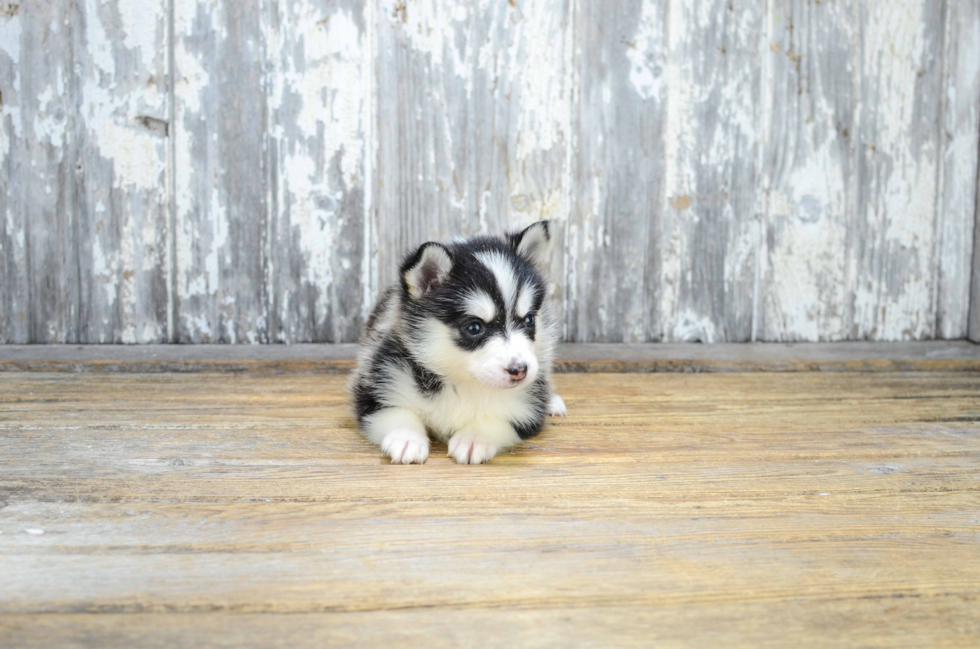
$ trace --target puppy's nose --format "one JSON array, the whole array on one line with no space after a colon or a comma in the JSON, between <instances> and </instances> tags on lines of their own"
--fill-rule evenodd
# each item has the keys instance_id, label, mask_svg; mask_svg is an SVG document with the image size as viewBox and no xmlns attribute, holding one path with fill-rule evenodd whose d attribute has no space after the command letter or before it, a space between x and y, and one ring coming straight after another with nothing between
<instances>
[{"instance_id":1,"label":"puppy's nose","mask_svg":"<svg viewBox=\"0 0 980 649\"><path fill-rule=\"evenodd\" d=\"M525 378L527 373L527 364L522 362L513 362L508 366L507 371L513 381L519 381Z\"/></svg>"}]
</instances>

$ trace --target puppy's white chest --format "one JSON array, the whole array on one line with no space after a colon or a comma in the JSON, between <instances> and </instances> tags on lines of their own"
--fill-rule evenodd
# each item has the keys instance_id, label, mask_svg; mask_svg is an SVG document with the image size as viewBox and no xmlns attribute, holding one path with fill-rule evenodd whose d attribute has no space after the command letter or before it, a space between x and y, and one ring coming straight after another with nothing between
<instances>
[{"instance_id":1,"label":"puppy's white chest","mask_svg":"<svg viewBox=\"0 0 980 649\"><path fill-rule=\"evenodd\" d=\"M523 420L529 416L531 409L524 399L522 392L515 390L501 390L470 386L454 386L448 385L435 396L426 400L422 407L422 417L426 424L435 435L445 441L460 430L484 427L491 424Z\"/></svg>"}]
</instances>

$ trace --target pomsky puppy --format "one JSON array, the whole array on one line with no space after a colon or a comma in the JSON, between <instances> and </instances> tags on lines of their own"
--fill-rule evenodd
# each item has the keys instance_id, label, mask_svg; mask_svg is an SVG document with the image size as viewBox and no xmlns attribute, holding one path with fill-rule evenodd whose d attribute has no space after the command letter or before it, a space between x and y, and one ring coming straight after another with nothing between
<instances>
[{"instance_id":1,"label":"pomsky puppy","mask_svg":"<svg viewBox=\"0 0 980 649\"><path fill-rule=\"evenodd\" d=\"M373 310L360 346L356 368L349 385L360 431L396 463L423 463L429 455L430 435L448 444L448 454L462 464L485 463L500 450L540 433L547 414L565 415L565 402L552 391L551 369L558 332L546 298L546 285L542 276L550 238L548 221L539 221L519 233L499 237L481 236L446 244L427 242L406 258L401 267L399 285L389 288Z\"/></svg>"}]
</instances>

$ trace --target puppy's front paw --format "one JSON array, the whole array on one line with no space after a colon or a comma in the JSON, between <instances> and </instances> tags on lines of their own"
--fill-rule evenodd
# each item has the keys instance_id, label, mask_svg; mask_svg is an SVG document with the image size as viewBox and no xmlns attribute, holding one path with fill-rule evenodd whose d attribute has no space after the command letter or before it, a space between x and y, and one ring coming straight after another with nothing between
<instances>
[{"instance_id":1,"label":"puppy's front paw","mask_svg":"<svg viewBox=\"0 0 980 649\"><path fill-rule=\"evenodd\" d=\"M460 432L449 439L447 456L452 456L460 464L480 464L488 461L495 456L499 449L494 445L475 439L470 433Z\"/></svg>"},{"instance_id":2,"label":"puppy's front paw","mask_svg":"<svg viewBox=\"0 0 980 649\"><path fill-rule=\"evenodd\" d=\"M428 438L412 430L403 429L393 431L387 434L382 441L381 446L384 455L390 457L392 464L401 464L424 463L429 453L429 443Z\"/></svg>"},{"instance_id":3,"label":"puppy's front paw","mask_svg":"<svg viewBox=\"0 0 980 649\"><path fill-rule=\"evenodd\" d=\"M556 394L552 394L546 408L546 414L553 416L565 416L567 412L566 404L560 396Z\"/></svg>"}]
</instances>

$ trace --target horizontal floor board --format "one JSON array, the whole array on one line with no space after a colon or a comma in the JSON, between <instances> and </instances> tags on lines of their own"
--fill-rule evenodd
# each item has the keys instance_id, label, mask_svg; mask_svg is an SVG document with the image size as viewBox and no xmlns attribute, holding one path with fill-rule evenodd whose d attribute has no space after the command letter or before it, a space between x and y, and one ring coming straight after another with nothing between
<instances>
[{"instance_id":1,"label":"horizontal floor board","mask_svg":"<svg viewBox=\"0 0 980 649\"><path fill-rule=\"evenodd\" d=\"M702 644L781 646L793 642L879 646L975 646L980 638L975 612L980 596L980 372L937 372L745 374L566 374L555 377L570 416L552 420L541 435L482 466L457 466L438 444L424 466L391 466L356 432L340 375L241 373L130 374L7 372L0 379L0 646L252 645L421 643L439 647L478 642L491 646Z\"/></svg>"},{"instance_id":2,"label":"horizontal floor board","mask_svg":"<svg viewBox=\"0 0 980 649\"><path fill-rule=\"evenodd\" d=\"M559 349L556 370L563 373L742 372L871 371L980 371L980 346L966 341L922 341L903 343L846 342L842 343L750 343L692 344L562 344ZM0 371L131 373L259 372L264 373L348 373L354 366L357 345L298 344L290 345L0 345Z\"/></svg>"}]
</instances>

